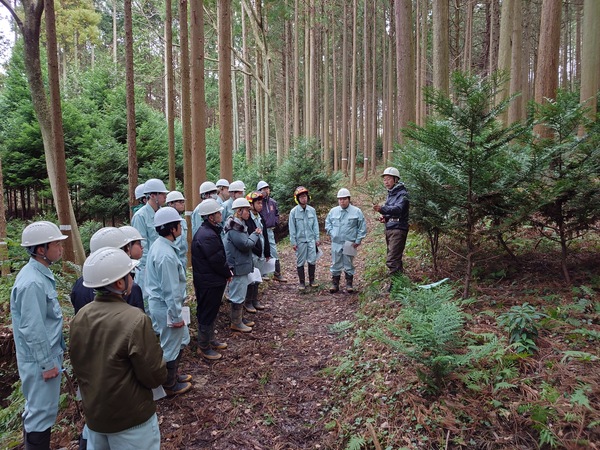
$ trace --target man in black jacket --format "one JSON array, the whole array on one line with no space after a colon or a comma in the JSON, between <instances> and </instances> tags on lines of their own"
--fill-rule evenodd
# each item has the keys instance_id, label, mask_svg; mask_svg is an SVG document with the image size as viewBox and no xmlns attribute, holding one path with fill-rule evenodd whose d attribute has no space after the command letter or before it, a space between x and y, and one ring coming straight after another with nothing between
<instances>
[{"instance_id":1,"label":"man in black jacket","mask_svg":"<svg viewBox=\"0 0 600 450\"><path fill-rule=\"evenodd\" d=\"M395 274L400 274L404 272L402 259L407 237L409 226L409 201L407 191L403 183L399 181L400 176L397 168L389 167L384 170L382 176L384 185L388 191L387 199L384 205L374 205L373 209L381 214L380 222L385 223L385 232L387 248L387 258L386 262L392 281Z\"/></svg>"},{"instance_id":2,"label":"man in black jacket","mask_svg":"<svg viewBox=\"0 0 600 450\"><path fill-rule=\"evenodd\" d=\"M215 350L227 348L227 344L216 340L214 334L215 321L219 310L227 281L231 279L232 274L228 265L224 245L221 237L222 207L214 199L206 199L199 206L198 213L202 216L203 222L193 237L192 246L192 258L193 280L197 301L198 339L200 354L205 358L211 360L221 359L222 355Z\"/></svg>"}]
</instances>

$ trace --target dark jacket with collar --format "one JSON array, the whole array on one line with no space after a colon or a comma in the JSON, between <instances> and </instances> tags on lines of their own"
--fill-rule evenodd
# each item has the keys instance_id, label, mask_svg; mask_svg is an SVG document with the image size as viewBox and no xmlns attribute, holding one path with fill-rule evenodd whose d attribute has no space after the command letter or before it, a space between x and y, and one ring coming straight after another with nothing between
<instances>
[{"instance_id":1,"label":"dark jacket with collar","mask_svg":"<svg viewBox=\"0 0 600 450\"><path fill-rule=\"evenodd\" d=\"M379 212L383 215L386 223L386 229L394 229L409 230L409 202L408 193L403 183L399 181L392 189L388 190L388 195L385 203L381 208Z\"/></svg>"},{"instance_id":2,"label":"dark jacket with collar","mask_svg":"<svg viewBox=\"0 0 600 450\"><path fill-rule=\"evenodd\" d=\"M71 302L74 308L75 315L84 306L94 300L96 294L93 288L89 288L83 285L83 277L81 277L75 282L70 295ZM124 297L124 300L130 305L145 311L144 307L143 296L141 288L135 281L132 286L130 294Z\"/></svg>"},{"instance_id":3,"label":"dark jacket with collar","mask_svg":"<svg viewBox=\"0 0 600 450\"><path fill-rule=\"evenodd\" d=\"M209 288L225 286L231 275L222 238L220 236L222 228L211 224L208 220L205 220L199 228L193 238L191 248L192 258L193 280L195 289Z\"/></svg>"},{"instance_id":4,"label":"dark jacket with collar","mask_svg":"<svg viewBox=\"0 0 600 450\"><path fill-rule=\"evenodd\" d=\"M74 373L79 383L86 420L89 427L98 433L116 433L146 422L156 411L152 390L165 382L167 377L167 372L162 350L154 332L149 317L137 308L133 308L124 301L121 296L105 293L98 293L94 301L83 308L73 319L70 326L70 357Z\"/></svg>"},{"instance_id":5,"label":"dark jacket with collar","mask_svg":"<svg viewBox=\"0 0 600 450\"><path fill-rule=\"evenodd\" d=\"M261 257L270 258L270 245L264 220L262 216L258 215L260 218L261 223L261 227L263 239L259 239L253 248L252 251L256 256ZM244 222L247 226L248 234L252 234L257 228L257 226L251 215L250 218ZM264 244L264 250L263 247L263 242Z\"/></svg>"}]
</instances>

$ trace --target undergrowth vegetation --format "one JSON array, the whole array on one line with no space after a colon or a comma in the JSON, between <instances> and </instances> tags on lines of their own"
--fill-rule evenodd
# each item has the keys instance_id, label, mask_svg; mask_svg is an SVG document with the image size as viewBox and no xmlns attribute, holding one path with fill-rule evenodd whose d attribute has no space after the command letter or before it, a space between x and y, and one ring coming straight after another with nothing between
<instances>
[{"instance_id":1,"label":"undergrowth vegetation","mask_svg":"<svg viewBox=\"0 0 600 450\"><path fill-rule=\"evenodd\" d=\"M430 271L421 270L423 263L431 258L427 240L411 232L405 257L411 279L405 278L388 296L383 294L387 288L384 239L366 247L364 286L354 323L333 324L332 328L351 334L353 346L323 373L336 379L337 401L322 410L324 427L339 430L339 449L428 449L455 448L474 449L555 448L587 448L600 440L600 390L597 372L600 309L598 277L585 276L586 283L575 287L554 284L547 272L524 275L516 272L499 276L484 268L478 275L473 296L461 300L460 284L445 283L431 288ZM533 261L549 257L558 264L555 249L543 254L530 243L521 249ZM449 259L440 266L454 281L462 276ZM591 238L587 244L593 249L598 243ZM529 278L539 277L537 285ZM495 260L496 270L503 265Z\"/></svg>"}]
</instances>

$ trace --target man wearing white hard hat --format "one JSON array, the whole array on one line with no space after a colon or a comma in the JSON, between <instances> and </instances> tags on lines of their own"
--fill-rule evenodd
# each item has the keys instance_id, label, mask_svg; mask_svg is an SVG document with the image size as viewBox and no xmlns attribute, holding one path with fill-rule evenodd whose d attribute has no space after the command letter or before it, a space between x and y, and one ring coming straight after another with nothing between
<instances>
[{"instance_id":1,"label":"man wearing white hard hat","mask_svg":"<svg viewBox=\"0 0 600 450\"><path fill-rule=\"evenodd\" d=\"M144 184L139 184L135 189L135 198L137 202L138 200L138 204L133 207L132 210L132 214L134 214L146 204L146 197L144 191Z\"/></svg>"},{"instance_id":2,"label":"man wearing white hard hat","mask_svg":"<svg viewBox=\"0 0 600 450\"><path fill-rule=\"evenodd\" d=\"M148 298L145 292L145 271L147 255L150 248L158 236L154 226L154 214L164 205L168 191L162 181L158 179L149 179L144 185L144 191L147 201L145 205L134 214L131 225L138 230L144 240L142 242L143 254L139 264L136 280L144 293L144 299Z\"/></svg>"},{"instance_id":3,"label":"man wearing white hard hat","mask_svg":"<svg viewBox=\"0 0 600 450\"><path fill-rule=\"evenodd\" d=\"M222 204L223 208L222 216L223 220L222 225L224 227L227 219L233 214L232 206L234 201L239 198L245 198L245 184L240 180L236 180L229 185L229 199Z\"/></svg>"},{"instance_id":4,"label":"man wearing white hard hat","mask_svg":"<svg viewBox=\"0 0 600 450\"><path fill-rule=\"evenodd\" d=\"M230 184L227 179L219 179L215 184L217 188L217 196L216 201L221 205L230 198L229 192L229 188Z\"/></svg>"},{"instance_id":5,"label":"man wearing white hard hat","mask_svg":"<svg viewBox=\"0 0 600 450\"><path fill-rule=\"evenodd\" d=\"M173 207L164 207L158 210L154 218L154 223L159 237L149 250L146 271L146 290L148 297L148 306L154 329L160 336L160 343L167 363L168 376L166 382L163 386L168 397L186 392L191 388L191 376L177 374L183 349L190 343L190 337L188 327L184 320L183 313L184 302L186 295L186 277L184 268L177 254L176 240L181 234L182 228L181 224L182 220L178 212Z\"/></svg>"},{"instance_id":6,"label":"man wearing white hard hat","mask_svg":"<svg viewBox=\"0 0 600 450\"><path fill-rule=\"evenodd\" d=\"M86 422L84 433L87 439L87 448L111 449L142 448L156 450L160 449L160 433L152 389L160 386L166 380L167 372L162 351L157 341L149 319L143 312L126 304L124 298L133 286L132 271L138 263L120 249L104 247L92 253L86 260L83 267L84 286L97 291L93 302L83 308L70 323L70 357L74 374L79 383Z\"/></svg>"},{"instance_id":7,"label":"man wearing white hard hat","mask_svg":"<svg viewBox=\"0 0 600 450\"><path fill-rule=\"evenodd\" d=\"M205 181L200 185L199 189L200 199L200 203L196 207L193 212L191 217L192 231L192 237L196 233L202 222L202 216L198 213L199 207L203 200L211 198L209 199L217 200L218 196L217 194L218 190L216 184L210 181Z\"/></svg>"},{"instance_id":8,"label":"man wearing white hard hat","mask_svg":"<svg viewBox=\"0 0 600 450\"><path fill-rule=\"evenodd\" d=\"M182 233L176 242L178 255L185 269L187 270L188 262L187 256L188 250L188 242L187 238L188 234L188 227L187 222L184 218L181 223L182 229ZM185 199L182 193L178 191L172 191L167 194L166 201L166 205L175 208L180 215L184 213L185 209Z\"/></svg>"},{"instance_id":9,"label":"man wearing white hard hat","mask_svg":"<svg viewBox=\"0 0 600 450\"><path fill-rule=\"evenodd\" d=\"M24 449L50 449L51 428L57 417L60 392L62 366L65 343L62 330L63 318L56 288L56 282L49 266L62 258L62 241L68 237L62 234L56 224L46 221L39 221L28 225L22 232L21 246L26 248L30 257L29 261L18 273L10 295L10 307L18 370L25 400L25 408L22 415L24 430Z\"/></svg>"},{"instance_id":10,"label":"man wearing white hard hat","mask_svg":"<svg viewBox=\"0 0 600 450\"><path fill-rule=\"evenodd\" d=\"M409 227L409 197L405 186L400 180L400 175L398 169L394 167L387 167L382 174L383 183L388 192L387 198L384 205L374 205L373 209L381 214L380 222L385 223L385 232L387 248L387 258L386 262L392 283L395 275L403 274L404 271L402 258L407 238Z\"/></svg>"},{"instance_id":11,"label":"man wearing white hard hat","mask_svg":"<svg viewBox=\"0 0 600 450\"><path fill-rule=\"evenodd\" d=\"M331 238L331 245L332 263L330 267L330 271L332 275L332 285L330 289L330 293L335 293L339 291L340 280L342 271L345 273L346 291L350 293L354 292L353 281L355 272L354 259L355 250L366 236L367 231L365 218L361 210L350 203L351 199L350 190L343 188L337 192L338 205L330 210L326 218L325 225L325 229L327 233Z\"/></svg>"}]
</instances>

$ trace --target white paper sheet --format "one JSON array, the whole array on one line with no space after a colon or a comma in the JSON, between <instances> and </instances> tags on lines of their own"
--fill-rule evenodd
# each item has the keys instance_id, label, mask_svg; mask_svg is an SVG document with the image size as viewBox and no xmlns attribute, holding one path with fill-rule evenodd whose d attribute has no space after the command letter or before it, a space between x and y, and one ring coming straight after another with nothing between
<instances>
[{"instance_id":1,"label":"white paper sheet","mask_svg":"<svg viewBox=\"0 0 600 450\"><path fill-rule=\"evenodd\" d=\"M191 316L190 307L188 306L184 306L183 305L181 314L185 325L189 325L191 321ZM172 326L173 323L171 318L169 314L167 314L167 326Z\"/></svg>"},{"instance_id":2,"label":"white paper sheet","mask_svg":"<svg viewBox=\"0 0 600 450\"><path fill-rule=\"evenodd\" d=\"M258 268L255 268L253 273L248 274L248 284L254 283L257 282L262 282L262 279L260 271Z\"/></svg>"},{"instance_id":3,"label":"white paper sheet","mask_svg":"<svg viewBox=\"0 0 600 450\"><path fill-rule=\"evenodd\" d=\"M264 261L260 271L262 276L275 272L275 261L274 257Z\"/></svg>"},{"instance_id":4,"label":"white paper sheet","mask_svg":"<svg viewBox=\"0 0 600 450\"><path fill-rule=\"evenodd\" d=\"M353 245L354 243L350 241L345 241L345 242L343 246L343 254L349 256L356 256L357 254L357 250Z\"/></svg>"}]
</instances>

